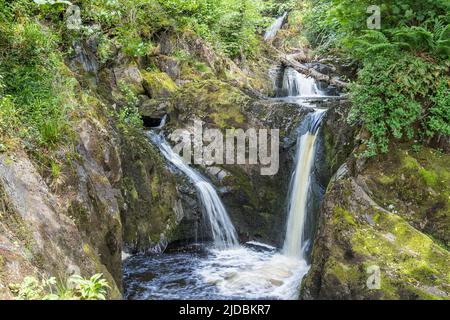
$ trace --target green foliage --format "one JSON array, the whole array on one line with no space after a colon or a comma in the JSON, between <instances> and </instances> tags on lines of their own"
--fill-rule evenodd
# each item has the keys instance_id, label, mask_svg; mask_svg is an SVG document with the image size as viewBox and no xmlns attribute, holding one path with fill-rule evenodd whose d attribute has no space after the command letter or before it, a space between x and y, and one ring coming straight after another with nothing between
<instances>
[{"instance_id":1,"label":"green foliage","mask_svg":"<svg viewBox=\"0 0 450 320\"><path fill-rule=\"evenodd\" d=\"M433 136L434 132L438 132L443 135L450 135L450 97L449 82L450 80L447 76L447 81L443 80L440 82L437 88L436 93L431 99L433 104L429 110L429 114L426 120L427 121L426 125L427 133L426 131L427 136Z\"/></svg>"},{"instance_id":2,"label":"green foliage","mask_svg":"<svg viewBox=\"0 0 450 320\"><path fill-rule=\"evenodd\" d=\"M408 54L396 52L391 55L379 54L370 59L364 60L364 66L358 74L358 83L352 87L352 97L353 107L350 117L352 123L360 119L371 134L371 138L367 143L368 148L366 152L366 156L372 156L380 151L384 153L388 151L390 138L400 139L404 138L408 139L430 137L436 134L449 134L449 93L448 84L445 79L449 80L445 75L445 68L429 63L418 57ZM431 96L431 101L427 100Z\"/></svg>"},{"instance_id":3,"label":"green foliage","mask_svg":"<svg viewBox=\"0 0 450 320\"><path fill-rule=\"evenodd\" d=\"M29 145L38 146L53 146L65 138L68 132L67 114L71 108L70 96L73 85L70 78L64 77L65 67L57 49L57 38L53 33L31 19L25 18L18 20L11 15L16 9L0 3L1 14L8 18L0 22L0 71L1 76L0 113L3 117L0 121L1 140L20 135Z\"/></svg>"},{"instance_id":4,"label":"green foliage","mask_svg":"<svg viewBox=\"0 0 450 320\"><path fill-rule=\"evenodd\" d=\"M107 294L107 290L111 288L105 279L103 279L103 274L96 274L91 277L92 278L86 279L78 275L74 275L70 277L64 282L58 283L55 277L45 278L40 281L37 278L29 276L24 278L23 282L19 284L11 284L10 288L15 295L16 300L106 300Z\"/></svg>"},{"instance_id":5,"label":"green foliage","mask_svg":"<svg viewBox=\"0 0 450 320\"><path fill-rule=\"evenodd\" d=\"M119 119L121 123L124 127L130 126L136 128L142 128L143 124L139 111L138 106L139 101L136 95L128 85L122 82L119 85L121 92L124 97L125 101L125 105L120 109L119 114Z\"/></svg>"},{"instance_id":6,"label":"green foliage","mask_svg":"<svg viewBox=\"0 0 450 320\"><path fill-rule=\"evenodd\" d=\"M104 276L101 274L95 274L89 279L85 279L78 275L72 276L71 279L75 285L76 295L82 300L106 300L107 289L110 288L106 280L102 278Z\"/></svg>"},{"instance_id":7,"label":"green foliage","mask_svg":"<svg viewBox=\"0 0 450 320\"><path fill-rule=\"evenodd\" d=\"M449 135L449 81L448 72L450 52L450 2L443 0L434 1L430 0L420 1L406 0L396 1L380 0L376 1L362 0L312 0L312 5L305 19L308 31L308 38L321 49L338 51L360 61L362 66L356 82L351 88L353 107L350 118L351 123L359 122L368 130L371 136L366 142L366 156L373 156L380 152L388 152L391 139L416 140L421 142L436 135ZM381 30L369 30L366 22L369 15L366 9L371 5L378 5L381 10Z\"/></svg>"},{"instance_id":8,"label":"green foliage","mask_svg":"<svg viewBox=\"0 0 450 320\"><path fill-rule=\"evenodd\" d=\"M256 49L257 31L266 21L261 14L269 5L271 1L258 0L254 1L246 0L116 0L112 1L102 0L88 0L78 4L82 9L82 17L91 22L101 24L100 34L106 34L114 39L115 44L122 49L128 55L137 57L147 54L153 49L152 37L162 31L169 29L180 31L192 30L208 41L218 49L233 57L245 54L250 56Z\"/></svg>"}]
</instances>

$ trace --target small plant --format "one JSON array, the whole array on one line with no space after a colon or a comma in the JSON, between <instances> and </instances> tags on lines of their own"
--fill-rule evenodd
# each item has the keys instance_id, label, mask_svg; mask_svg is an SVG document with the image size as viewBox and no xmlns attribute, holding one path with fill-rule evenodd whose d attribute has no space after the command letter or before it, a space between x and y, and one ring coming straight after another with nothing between
<instances>
[{"instance_id":1,"label":"small plant","mask_svg":"<svg viewBox=\"0 0 450 320\"><path fill-rule=\"evenodd\" d=\"M34 277L26 276L21 284L16 284L10 285L10 289L16 296L16 300L50 300L52 294L51 289L56 283L56 279L52 278L40 281ZM50 293L46 293L49 288Z\"/></svg>"},{"instance_id":2,"label":"small plant","mask_svg":"<svg viewBox=\"0 0 450 320\"><path fill-rule=\"evenodd\" d=\"M40 280L34 277L30 276L25 277L22 283L18 284L12 284L9 286L14 295L16 300L106 300L107 294L110 287L107 281L104 279L102 274L94 274L91 278L87 279L77 275L73 275L64 282L59 282L53 277Z\"/></svg>"},{"instance_id":3,"label":"small plant","mask_svg":"<svg viewBox=\"0 0 450 320\"><path fill-rule=\"evenodd\" d=\"M126 105L121 108L119 112L119 119L121 123L129 126L137 128L142 128L143 124L138 108L139 101L137 96L127 84L122 82L119 85L121 92L124 97Z\"/></svg>"},{"instance_id":4,"label":"small plant","mask_svg":"<svg viewBox=\"0 0 450 320\"><path fill-rule=\"evenodd\" d=\"M71 281L73 281L76 286L76 291L79 296L81 300L106 300L107 290L110 287L105 279L101 278L104 276L101 274L95 274L89 279L85 279L81 276L77 275L71 277Z\"/></svg>"},{"instance_id":5,"label":"small plant","mask_svg":"<svg viewBox=\"0 0 450 320\"><path fill-rule=\"evenodd\" d=\"M417 141L415 141L415 145L414 143L411 148L412 148L413 152L418 153L422 150L422 145L417 143Z\"/></svg>"},{"instance_id":6,"label":"small plant","mask_svg":"<svg viewBox=\"0 0 450 320\"><path fill-rule=\"evenodd\" d=\"M60 177L61 173L61 166L56 162L55 161L51 161L51 173L53 178L56 179Z\"/></svg>"}]
</instances>

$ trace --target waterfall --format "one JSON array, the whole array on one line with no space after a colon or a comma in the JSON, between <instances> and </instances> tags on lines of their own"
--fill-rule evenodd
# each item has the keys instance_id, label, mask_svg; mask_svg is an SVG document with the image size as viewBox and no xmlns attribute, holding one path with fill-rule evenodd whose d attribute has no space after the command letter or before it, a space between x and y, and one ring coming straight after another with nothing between
<instances>
[{"instance_id":1,"label":"waterfall","mask_svg":"<svg viewBox=\"0 0 450 320\"><path fill-rule=\"evenodd\" d=\"M304 75L298 72L292 68L286 68L284 73L281 92L284 96L295 97L299 96L308 97L312 97L321 95L321 92L318 87L316 81L312 78Z\"/></svg>"},{"instance_id":2,"label":"waterfall","mask_svg":"<svg viewBox=\"0 0 450 320\"><path fill-rule=\"evenodd\" d=\"M317 136L325 111L315 108L315 112L309 113L299 127L294 173L290 182L288 216L284 247L279 251L271 246L252 241L242 245L238 245L236 233L224 207L212 185L199 173L187 165L181 157L174 153L161 134L149 131L149 137L167 160L190 178L194 184L202 204L205 216L210 223L216 247L205 246L201 253L186 251L170 253L149 259L145 256L141 257L137 256L125 261L127 268L125 283L132 283L125 290L127 297L137 299L175 299L179 300L192 299L223 300L236 298L253 299L298 299L301 281L310 268L306 257L308 253L307 246L310 241L309 228L312 215L317 195L314 173L312 169L315 161ZM283 76L284 80L285 95L295 95L291 101L299 105L313 107L312 103L305 103L303 96L315 94L323 98L312 79L302 76L287 68L276 68L271 71L276 88L281 91ZM165 120L161 124L156 131L162 130ZM149 276L143 278L143 269Z\"/></svg>"},{"instance_id":3,"label":"waterfall","mask_svg":"<svg viewBox=\"0 0 450 320\"><path fill-rule=\"evenodd\" d=\"M326 110L314 109L314 112L308 115L302 123L300 127L306 129L298 136L295 163L295 168L290 185L288 201L288 219L286 229L285 241L283 247L283 255L305 259L307 248L309 241L306 231L306 223L308 216L308 207L312 176L312 170L315 159L315 152L317 136L323 118ZM282 87L280 93L287 98L294 97L325 97L319 89L315 80L304 75L291 68L285 68L283 76Z\"/></svg>"},{"instance_id":4,"label":"waterfall","mask_svg":"<svg viewBox=\"0 0 450 320\"><path fill-rule=\"evenodd\" d=\"M298 138L295 163L296 163L289 196L288 219L285 240L283 250L284 255L293 256L304 258L304 248L307 242L304 236L305 228L305 223L307 216L307 209L308 197L311 181L311 173L315 157L315 147L317 136L320 126L321 121L325 113L325 110L318 110L307 116L306 120L308 127L307 132Z\"/></svg>"},{"instance_id":5,"label":"waterfall","mask_svg":"<svg viewBox=\"0 0 450 320\"><path fill-rule=\"evenodd\" d=\"M223 248L232 247L238 245L237 234L234 227L222 202L213 186L198 172L185 163L183 159L171 149L170 145L165 140L162 134L157 134L149 130L148 135L152 142L157 145L164 157L177 168L189 177L196 189L205 214L211 227L212 235L216 247Z\"/></svg>"},{"instance_id":6,"label":"waterfall","mask_svg":"<svg viewBox=\"0 0 450 320\"><path fill-rule=\"evenodd\" d=\"M275 37L277 33L281 28L287 16L287 12L286 11L283 15L276 19L272 25L268 28L264 36L264 39L267 41L272 41Z\"/></svg>"}]
</instances>

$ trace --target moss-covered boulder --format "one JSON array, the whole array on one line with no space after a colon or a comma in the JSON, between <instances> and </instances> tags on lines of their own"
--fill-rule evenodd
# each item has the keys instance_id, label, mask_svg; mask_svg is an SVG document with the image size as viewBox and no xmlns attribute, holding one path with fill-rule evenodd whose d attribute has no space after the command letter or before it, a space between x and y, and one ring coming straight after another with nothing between
<instances>
[{"instance_id":1,"label":"moss-covered boulder","mask_svg":"<svg viewBox=\"0 0 450 320\"><path fill-rule=\"evenodd\" d=\"M374 200L386 207L390 207L415 228L430 236L446 248L450 249L450 156L434 149L424 147L416 153L406 148L398 148L381 160L371 162L365 171L365 182L373 193Z\"/></svg>"},{"instance_id":2,"label":"moss-covered boulder","mask_svg":"<svg viewBox=\"0 0 450 320\"><path fill-rule=\"evenodd\" d=\"M146 92L149 97L153 99L164 98L168 98L177 90L177 86L167 73L156 71L151 72L143 72L142 77L143 75L143 85Z\"/></svg>"},{"instance_id":3,"label":"moss-covered boulder","mask_svg":"<svg viewBox=\"0 0 450 320\"><path fill-rule=\"evenodd\" d=\"M302 284L302 297L308 299L448 299L450 292L450 254L448 250L449 211L448 176L450 156L425 148L417 154L399 145L391 154L368 161L364 169L355 175L350 174L344 167L339 170L338 180L333 181L329 187L322 207L318 233L316 237L312 257L312 267ZM369 268L380 268L381 284L380 288L369 288L373 269Z\"/></svg>"},{"instance_id":4,"label":"moss-covered boulder","mask_svg":"<svg viewBox=\"0 0 450 320\"><path fill-rule=\"evenodd\" d=\"M225 82L218 80L205 80L201 81L191 82L184 85L174 96L171 101L170 116L171 114L171 126L180 128L191 125L192 120L196 118L204 121L208 125L217 128L236 128L245 126L246 120L244 113L244 108L250 101L249 97L238 89Z\"/></svg>"}]
</instances>

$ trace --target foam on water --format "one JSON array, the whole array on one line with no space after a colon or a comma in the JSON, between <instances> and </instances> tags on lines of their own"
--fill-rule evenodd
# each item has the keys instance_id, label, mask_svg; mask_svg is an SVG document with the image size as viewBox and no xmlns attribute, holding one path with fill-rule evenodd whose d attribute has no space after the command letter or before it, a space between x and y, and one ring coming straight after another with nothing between
<instances>
[{"instance_id":1,"label":"foam on water","mask_svg":"<svg viewBox=\"0 0 450 320\"><path fill-rule=\"evenodd\" d=\"M202 261L197 271L203 278L205 282L215 285L221 294L227 296L236 296L247 299L256 299L260 298L277 299L294 299L298 298L300 282L302 278L307 272L309 268L307 264L304 260L298 258L290 257L277 253L260 251L256 251L243 247L238 247L225 250L220 250L212 249L209 259Z\"/></svg>"}]
</instances>

